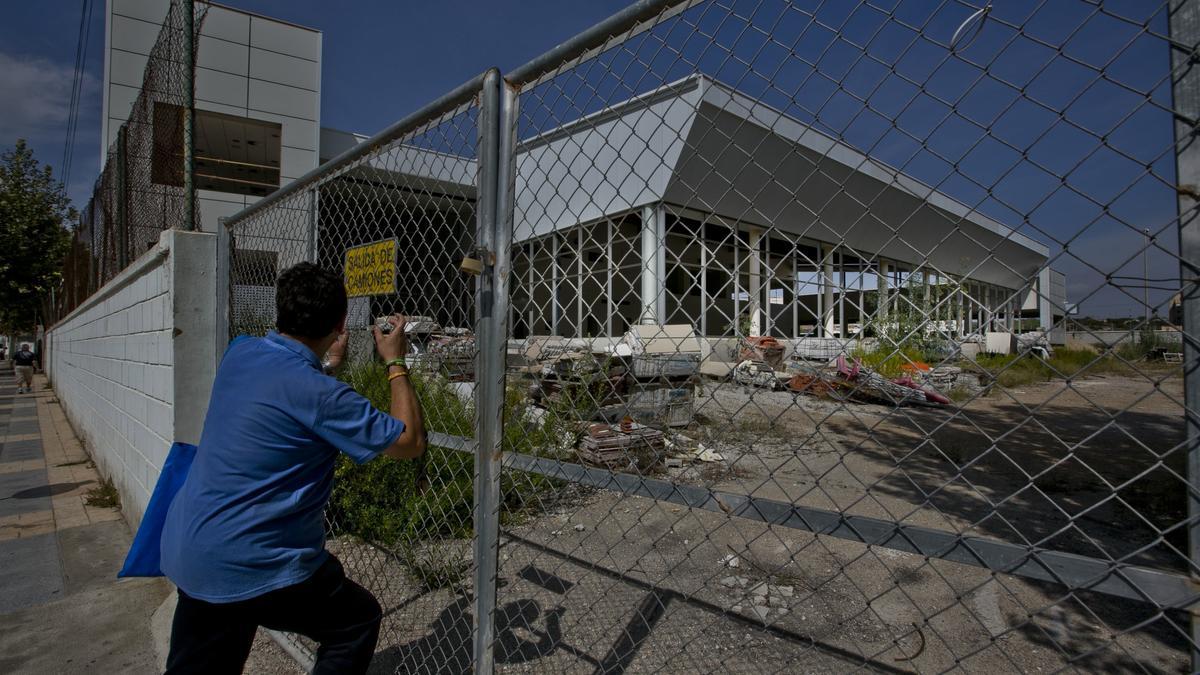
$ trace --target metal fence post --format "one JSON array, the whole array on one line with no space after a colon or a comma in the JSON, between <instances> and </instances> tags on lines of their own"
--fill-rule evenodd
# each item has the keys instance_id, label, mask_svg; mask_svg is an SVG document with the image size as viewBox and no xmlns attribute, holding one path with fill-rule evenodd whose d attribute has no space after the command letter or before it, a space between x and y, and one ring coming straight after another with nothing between
<instances>
[{"instance_id":1,"label":"metal fence post","mask_svg":"<svg viewBox=\"0 0 1200 675\"><path fill-rule=\"evenodd\" d=\"M504 85L498 70L493 69L485 76L480 106L480 124L478 241L484 256L485 270L480 276L476 303L479 335L479 362L476 397L477 423L477 448L475 460L475 501L474 505L475 549L475 619L473 652L476 673L492 673L494 666L493 642L497 584L499 525L499 502L507 335L509 250L512 206L507 186L511 179L512 139L509 113L513 98Z\"/></svg>"},{"instance_id":2,"label":"metal fence post","mask_svg":"<svg viewBox=\"0 0 1200 675\"><path fill-rule=\"evenodd\" d=\"M1200 69L1196 68L1196 48L1200 41L1200 3L1176 0L1171 5L1169 28L1173 44L1171 56L1175 121L1174 125L1179 219L1178 224L1183 325L1184 383L1187 455L1189 552L1193 579L1198 578L1197 567L1200 562L1200 450L1200 301L1200 220L1197 216L1197 206L1200 201L1200 148L1197 144L1200 118ZM1191 643L1193 671L1200 668L1200 625L1196 607L1191 607Z\"/></svg>"},{"instance_id":3,"label":"metal fence post","mask_svg":"<svg viewBox=\"0 0 1200 675\"><path fill-rule=\"evenodd\" d=\"M123 125L119 130L117 140L117 171L116 206L117 216L115 225L116 237L116 259L117 271L123 270L128 265L128 222L129 218L128 181L127 128Z\"/></svg>"},{"instance_id":4,"label":"metal fence post","mask_svg":"<svg viewBox=\"0 0 1200 675\"><path fill-rule=\"evenodd\" d=\"M319 220L318 216L319 198L317 187L313 187L309 192L309 240L308 261L318 263L318 234Z\"/></svg>"},{"instance_id":5,"label":"metal fence post","mask_svg":"<svg viewBox=\"0 0 1200 675\"><path fill-rule=\"evenodd\" d=\"M214 330L215 363L219 367L220 361L230 340L230 304L232 236L226 225L226 218L218 219L216 253L216 275L215 286L217 295L215 305L216 312Z\"/></svg>"},{"instance_id":6,"label":"metal fence post","mask_svg":"<svg viewBox=\"0 0 1200 675\"><path fill-rule=\"evenodd\" d=\"M499 161L498 142L499 116L499 73L493 69L486 74L483 84L479 112L478 228L477 241L484 257L485 268L478 280L476 304L479 353L476 399L477 418L474 497L474 517L475 597L473 658L476 673L491 673L494 667L492 643L493 639L498 543L499 466L497 460L499 429L496 423L499 409L493 410L496 401L503 396L502 383L495 378L495 365L498 361L494 306L494 267L489 264L495 242L497 173Z\"/></svg>"},{"instance_id":7,"label":"metal fence post","mask_svg":"<svg viewBox=\"0 0 1200 675\"><path fill-rule=\"evenodd\" d=\"M194 110L195 78L194 23L194 11L193 0L183 0L182 5L184 24L184 63L186 84L183 127L184 145L184 177L185 209L184 220L185 230L196 231L195 214L194 164Z\"/></svg>"}]
</instances>

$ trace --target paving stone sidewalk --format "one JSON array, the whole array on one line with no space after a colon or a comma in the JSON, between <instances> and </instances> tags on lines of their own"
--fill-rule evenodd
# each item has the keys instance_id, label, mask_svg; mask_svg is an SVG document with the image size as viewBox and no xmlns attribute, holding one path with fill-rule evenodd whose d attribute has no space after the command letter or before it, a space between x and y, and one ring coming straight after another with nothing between
<instances>
[{"instance_id":1,"label":"paving stone sidewalk","mask_svg":"<svg viewBox=\"0 0 1200 675\"><path fill-rule=\"evenodd\" d=\"M163 578L116 579L131 540L131 532L119 509L88 506L87 493L100 485L101 478L42 374L35 376L34 394L17 394L11 366L0 361L0 673L160 673L169 636L174 587ZM291 674L302 672L288 656L260 632L244 672Z\"/></svg>"},{"instance_id":2,"label":"paving stone sidewalk","mask_svg":"<svg viewBox=\"0 0 1200 675\"><path fill-rule=\"evenodd\" d=\"M35 394L18 394L9 368L0 369L0 673L158 672L155 644L150 631L150 617L172 590L164 579L115 579L131 537L118 509L88 506L86 493L99 486L101 480L42 375L35 378Z\"/></svg>"}]
</instances>

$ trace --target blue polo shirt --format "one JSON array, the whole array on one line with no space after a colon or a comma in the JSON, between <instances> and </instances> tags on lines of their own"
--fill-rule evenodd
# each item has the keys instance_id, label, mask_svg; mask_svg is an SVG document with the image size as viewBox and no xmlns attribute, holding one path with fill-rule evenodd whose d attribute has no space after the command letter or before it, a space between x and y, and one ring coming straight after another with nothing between
<instances>
[{"instance_id":1,"label":"blue polo shirt","mask_svg":"<svg viewBox=\"0 0 1200 675\"><path fill-rule=\"evenodd\" d=\"M345 384L323 373L316 354L300 343L273 332L265 338L239 339L228 349L218 369L200 443L188 476L169 508L161 538L162 571L189 596L215 603L240 601L308 579L326 559L324 509L331 494L334 464L340 450L360 464L377 456L400 437L404 424L372 407L368 401Z\"/></svg>"}]
</instances>

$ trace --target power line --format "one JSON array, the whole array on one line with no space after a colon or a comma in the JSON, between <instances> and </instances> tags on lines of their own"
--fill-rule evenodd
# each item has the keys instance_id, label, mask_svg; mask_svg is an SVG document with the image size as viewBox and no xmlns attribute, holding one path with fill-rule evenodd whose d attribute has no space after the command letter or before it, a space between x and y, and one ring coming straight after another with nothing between
<instances>
[{"instance_id":1,"label":"power line","mask_svg":"<svg viewBox=\"0 0 1200 675\"><path fill-rule=\"evenodd\" d=\"M73 79L62 162L60 166L61 179L64 186L69 184L75 139L78 126L79 111L81 106L82 89L86 68L86 63L93 3L92 0L83 0L79 25L75 58Z\"/></svg>"}]
</instances>

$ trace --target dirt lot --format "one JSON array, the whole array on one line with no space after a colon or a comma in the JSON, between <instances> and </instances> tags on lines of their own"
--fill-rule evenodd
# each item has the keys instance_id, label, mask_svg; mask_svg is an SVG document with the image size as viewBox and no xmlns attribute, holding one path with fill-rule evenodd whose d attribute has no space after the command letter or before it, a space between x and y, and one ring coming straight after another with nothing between
<instances>
[{"instance_id":1,"label":"dirt lot","mask_svg":"<svg viewBox=\"0 0 1200 675\"><path fill-rule=\"evenodd\" d=\"M648 499L564 485L565 497L550 511L503 530L495 656L501 672L844 672L858 668L896 672L1050 672L1065 668L1091 672L1188 672L1184 615L1158 615L1144 604L988 572L978 567L941 561ZM1129 556L1128 561L1171 570L1184 569L1173 534L1163 539L1155 532L1183 519L1181 379L1164 370L1160 381L1116 376L1032 385L979 398L958 409L918 409L842 403L724 385L705 388L698 409L706 423L687 432L726 459L667 471L656 477L719 489L1104 558ZM344 539L333 544L352 575L377 593L388 612L376 672L459 672L470 664L471 605L470 574L454 587L430 591L416 585L391 555ZM468 556L465 541L455 549Z\"/></svg>"},{"instance_id":2,"label":"dirt lot","mask_svg":"<svg viewBox=\"0 0 1200 675\"><path fill-rule=\"evenodd\" d=\"M1163 538L1159 533L1181 523L1186 517L1182 378L1164 369L1144 377L1113 375L1000 389L953 407L931 409L843 403L723 386L707 392L698 411L711 420L732 420L732 424L707 424L700 436L727 457L729 472L716 486L808 506L888 519L1107 559L1127 557L1127 562L1183 571L1184 532L1178 528Z\"/></svg>"}]
</instances>

